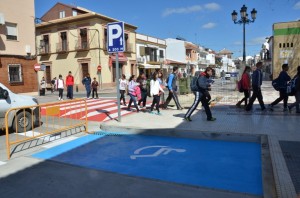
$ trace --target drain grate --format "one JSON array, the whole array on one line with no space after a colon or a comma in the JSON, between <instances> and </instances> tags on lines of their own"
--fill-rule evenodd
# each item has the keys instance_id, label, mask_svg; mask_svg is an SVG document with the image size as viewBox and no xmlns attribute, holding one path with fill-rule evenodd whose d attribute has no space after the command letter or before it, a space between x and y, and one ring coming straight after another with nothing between
<instances>
[{"instance_id":1,"label":"drain grate","mask_svg":"<svg viewBox=\"0 0 300 198\"><path fill-rule=\"evenodd\" d=\"M291 177L297 194L299 195L300 193L300 142L286 141L280 141L280 145L289 171Z\"/></svg>"}]
</instances>

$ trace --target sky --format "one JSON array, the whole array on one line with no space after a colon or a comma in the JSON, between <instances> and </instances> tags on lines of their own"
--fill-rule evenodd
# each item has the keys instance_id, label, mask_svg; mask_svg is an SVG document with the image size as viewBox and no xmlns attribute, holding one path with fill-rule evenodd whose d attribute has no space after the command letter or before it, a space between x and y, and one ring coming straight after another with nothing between
<instances>
[{"instance_id":1,"label":"sky","mask_svg":"<svg viewBox=\"0 0 300 198\"><path fill-rule=\"evenodd\" d=\"M246 25L246 55L252 56L259 53L266 37L272 36L272 26L274 23L300 20L300 0L253 0L249 1L243 0L146 0L69 0L61 0L62 3L79 6L133 25L138 27L137 32L143 34L163 39L181 37L189 41L211 49L217 52L225 48L233 52L233 57L238 57L242 56L243 46L243 30L242 25L234 24L230 15L235 9L238 14L238 20L240 17L240 10L243 5L246 5L249 16L254 7L257 11L257 17L255 22ZM58 2L57 0L35 0L35 16L39 18L43 16L48 10Z\"/></svg>"}]
</instances>

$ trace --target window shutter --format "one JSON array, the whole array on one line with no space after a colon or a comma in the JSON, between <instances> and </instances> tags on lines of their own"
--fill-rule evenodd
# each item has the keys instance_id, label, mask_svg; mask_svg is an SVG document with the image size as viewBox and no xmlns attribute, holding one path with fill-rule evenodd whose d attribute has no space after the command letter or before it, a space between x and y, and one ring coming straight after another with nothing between
<instances>
[{"instance_id":1,"label":"window shutter","mask_svg":"<svg viewBox=\"0 0 300 198\"><path fill-rule=\"evenodd\" d=\"M159 50L159 51L160 56L159 54L160 58L164 58L164 55L163 50Z\"/></svg>"},{"instance_id":2,"label":"window shutter","mask_svg":"<svg viewBox=\"0 0 300 198\"><path fill-rule=\"evenodd\" d=\"M143 56L145 55L145 47L144 46L140 46L140 55Z\"/></svg>"},{"instance_id":3,"label":"window shutter","mask_svg":"<svg viewBox=\"0 0 300 198\"><path fill-rule=\"evenodd\" d=\"M145 47L145 55L150 55L150 48L149 47Z\"/></svg>"}]
</instances>

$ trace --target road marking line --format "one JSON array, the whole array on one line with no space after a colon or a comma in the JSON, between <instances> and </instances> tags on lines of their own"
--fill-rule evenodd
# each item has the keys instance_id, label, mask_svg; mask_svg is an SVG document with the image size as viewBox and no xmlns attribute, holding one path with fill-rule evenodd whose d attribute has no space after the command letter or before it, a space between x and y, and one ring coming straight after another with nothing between
<instances>
[{"instance_id":1,"label":"road marking line","mask_svg":"<svg viewBox=\"0 0 300 198\"><path fill-rule=\"evenodd\" d=\"M4 162L0 161L0 166L3 165L4 165L8 162Z\"/></svg>"},{"instance_id":2,"label":"road marking line","mask_svg":"<svg viewBox=\"0 0 300 198\"><path fill-rule=\"evenodd\" d=\"M109 111L115 110L119 108L116 106L114 107L103 109L99 110L101 111L96 111L90 112L87 114L88 115L81 118L79 119L85 119L86 117L90 118L89 117L95 116L100 114L105 113L107 112L109 115L110 112Z\"/></svg>"},{"instance_id":3,"label":"road marking line","mask_svg":"<svg viewBox=\"0 0 300 198\"><path fill-rule=\"evenodd\" d=\"M45 148L51 148L62 144L73 140L78 138L79 137L75 137L71 136L71 137L66 138L56 141L52 143L51 143L48 144L41 147Z\"/></svg>"}]
</instances>

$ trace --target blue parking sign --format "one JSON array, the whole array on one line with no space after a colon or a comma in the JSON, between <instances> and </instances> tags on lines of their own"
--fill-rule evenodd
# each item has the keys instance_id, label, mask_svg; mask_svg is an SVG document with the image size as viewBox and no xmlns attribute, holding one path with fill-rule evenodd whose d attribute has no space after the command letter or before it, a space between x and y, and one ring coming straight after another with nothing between
<instances>
[{"instance_id":1,"label":"blue parking sign","mask_svg":"<svg viewBox=\"0 0 300 198\"><path fill-rule=\"evenodd\" d=\"M108 23L107 26L107 45L108 53L124 52L125 50L125 46L124 27L124 22L116 22L112 23Z\"/></svg>"}]
</instances>

